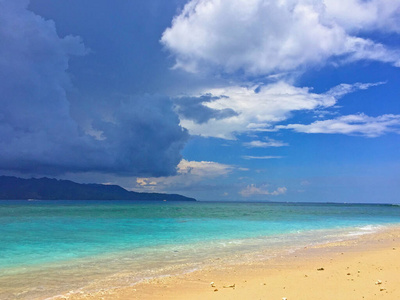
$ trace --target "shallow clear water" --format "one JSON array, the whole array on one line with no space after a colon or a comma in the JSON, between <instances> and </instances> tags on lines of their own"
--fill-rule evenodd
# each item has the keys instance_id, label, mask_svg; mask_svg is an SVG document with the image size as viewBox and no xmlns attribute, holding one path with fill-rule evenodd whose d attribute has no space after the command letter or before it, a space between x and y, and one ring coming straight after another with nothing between
<instances>
[{"instance_id":1,"label":"shallow clear water","mask_svg":"<svg viewBox=\"0 0 400 300\"><path fill-rule=\"evenodd\" d=\"M302 204L272 203L148 202L113 201L0 201L0 299L40 299L71 289L77 289L97 280L106 280L108 285L121 285L134 283L143 278L191 270L199 267L211 257L250 253L261 249L272 256L279 249L290 249L314 243L320 243L369 232L382 225L400 223L400 207L387 205Z\"/></svg>"}]
</instances>

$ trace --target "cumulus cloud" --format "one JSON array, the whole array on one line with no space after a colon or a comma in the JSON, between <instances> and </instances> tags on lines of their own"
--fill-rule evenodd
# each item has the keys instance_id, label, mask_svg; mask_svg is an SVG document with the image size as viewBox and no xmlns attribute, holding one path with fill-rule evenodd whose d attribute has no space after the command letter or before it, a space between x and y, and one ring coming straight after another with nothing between
<instances>
[{"instance_id":1,"label":"cumulus cloud","mask_svg":"<svg viewBox=\"0 0 400 300\"><path fill-rule=\"evenodd\" d=\"M190 186L198 183L204 180L212 179L218 177L227 175L237 169L235 166L208 161L189 161L182 159L177 168L177 175L166 177L138 177L136 180L136 190L155 191L164 191L173 188L180 188Z\"/></svg>"},{"instance_id":2,"label":"cumulus cloud","mask_svg":"<svg viewBox=\"0 0 400 300\"><path fill-rule=\"evenodd\" d=\"M371 60L385 62L400 67L400 52L375 41L356 35L362 32L372 32L376 30L399 33L400 23L400 0L387 1L383 0L362 1L358 0L331 0L327 1L317 0L284 0L280 1L268 0L191 0L173 20L171 27L164 31L161 42L174 56L176 60L175 68L180 68L192 73L209 69L219 72L230 73L241 71L253 75L263 75L296 70L313 65L321 65L330 61L343 62L362 60Z\"/></svg>"},{"instance_id":3,"label":"cumulus cloud","mask_svg":"<svg viewBox=\"0 0 400 300\"><path fill-rule=\"evenodd\" d=\"M297 132L310 133L346 134L347 135L359 135L367 137L377 137L392 132L400 134L400 115L388 114L376 117L371 117L364 114L357 114L355 115L351 115L341 116L334 119L317 121L308 125L298 124L294 124L275 126L279 129L292 129Z\"/></svg>"},{"instance_id":4,"label":"cumulus cloud","mask_svg":"<svg viewBox=\"0 0 400 300\"><path fill-rule=\"evenodd\" d=\"M392 1L372 0L368 1L352 0L343 1L331 0L323 0L330 17L338 24L350 32L366 31L379 30L387 32L393 32L400 33L400 21L399 17L400 11L400 1Z\"/></svg>"},{"instance_id":5,"label":"cumulus cloud","mask_svg":"<svg viewBox=\"0 0 400 300\"><path fill-rule=\"evenodd\" d=\"M142 96L123 98L119 101L114 99L112 103L113 108L103 109L101 114L95 114L90 125L106 139L95 142L105 155L111 159L109 166L98 163L103 170L110 168L109 172L116 172L122 175L140 175L163 176L175 174L176 167L182 158L180 152L183 148L188 137L188 133L179 126L179 119L172 109L172 104L167 97L146 95Z\"/></svg>"},{"instance_id":6,"label":"cumulus cloud","mask_svg":"<svg viewBox=\"0 0 400 300\"><path fill-rule=\"evenodd\" d=\"M267 195L276 196L281 195L286 193L287 189L286 187L279 187L275 190L271 192L269 190L267 185L263 185L258 187L256 185L252 184L247 186L247 187L240 191L240 194L244 197L249 197L255 195Z\"/></svg>"},{"instance_id":7,"label":"cumulus cloud","mask_svg":"<svg viewBox=\"0 0 400 300\"><path fill-rule=\"evenodd\" d=\"M181 159L180 152L188 136L187 132L179 126L179 120L172 108L172 103L165 98L148 96L142 97L125 97L121 100L109 99L107 114L101 114L101 109L95 106L94 112L81 112L82 119L71 117L71 111L77 111L86 106L81 102L78 107L73 107L67 96L73 87L68 72L68 64L72 56L88 54L80 37L68 36L62 38L58 36L54 21L46 20L27 9L29 0L16 0L10 1L0 0L0 91L1 97L0 126L0 169L35 174L60 174L66 172L102 172L118 174L162 176L174 173L176 166Z\"/></svg>"},{"instance_id":8,"label":"cumulus cloud","mask_svg":"<svg viewBox=\"0 0 400 300\"><path fill-rule=\"evenodd\" d=\"M272 125L287 120L295 111L312 110L331 107L335 105L340 97L360 89L364 89L377 84L359 84L347 85L343 84L335 87L324 93L313 93L311 89L306 87L296 87L285 82L281 81L263 86L230 86L223 88L219 88L208 90L204 93L214 97L212 101L201 102L200 104L213 110L220 111L228 109L232 110L237 114L232 116L219 119L214 118L210 119L206 122L200 123L193 121L193 118L189 119L185 118L185 115L180 114L181 121L181 125L189 130L192 135L199 135L207 137L216 137L226 139L235 139L236 134L247 132L264 131L271 131L275 130Z\"/></svg>"}]
</instances>

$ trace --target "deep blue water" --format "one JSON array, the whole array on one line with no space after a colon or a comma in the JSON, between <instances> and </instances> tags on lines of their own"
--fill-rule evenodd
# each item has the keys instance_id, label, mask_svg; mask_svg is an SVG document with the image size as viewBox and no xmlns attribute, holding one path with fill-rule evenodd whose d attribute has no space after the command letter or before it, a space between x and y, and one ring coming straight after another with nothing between
<instances>
[{"instance_id":1,"label":"deep blue water","mask_svg":"<svg viewBox=\"0 0 400 300\"><path fill-rule=\"evenodd\" d=\"M130 282L153 275L170 273L178 265L185 266L186 271L211 257L262 250L267 251L283 247L294 247L336 240L372 231L381 226L400 223L400 207L391 205L322 204L300 203L151 202L116 201L0 201L0 299L36 299L73 288L79 288L96 280L110 278L110 285L118 285L122 282Z\"/></svg>"}]
</instances>

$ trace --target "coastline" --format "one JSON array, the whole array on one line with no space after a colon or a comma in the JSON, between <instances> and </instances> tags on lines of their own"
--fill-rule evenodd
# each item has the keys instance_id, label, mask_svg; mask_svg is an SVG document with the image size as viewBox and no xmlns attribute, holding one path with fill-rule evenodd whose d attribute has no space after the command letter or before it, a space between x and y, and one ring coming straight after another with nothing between
<instances>
[{"instance_id":1,"label":"coastline","mask_svg":"<svg viewBox=\"0 0 400 300\"><path fill-rule=\"evenodd\" d=\"M214 264L185 274L161 277L145 280L131 286L117 288L102 286L91 287L94 292L73 291L48 299L69 299L73 300L90 299L249 299L317 299L395 299L400 298L400 254L400 226L395 225L386 227L377 232L353 237L348 240L328 243L306 247L290 252L285 252L275 257L264 260L262 259L245 260L241 257L236 257L236 263L228 263L222 258L214 257Z\"/></svg>"}]
</instances>

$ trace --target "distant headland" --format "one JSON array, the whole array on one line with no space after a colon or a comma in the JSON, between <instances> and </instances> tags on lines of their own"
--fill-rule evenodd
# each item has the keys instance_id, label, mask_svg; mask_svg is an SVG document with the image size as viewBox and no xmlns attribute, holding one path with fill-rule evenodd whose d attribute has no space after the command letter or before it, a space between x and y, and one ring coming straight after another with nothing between
<instances>
[{"instance_id":1,"label":"distant headland","mask_svg":"<svg viewBox=\"0 0 400 300\"><path fill-rule=\"evenodd\" d=\"M72 181L47 178L35 179L37 178L25 179L9 176L0 176L0 200L26 200L30 199L41 200L126 200L149 201L196 201L196 199L187 197L177 194L149 193L142 193L129 191L117 185L91 184L80 184Z\"/></svg>"}]
</instances>

